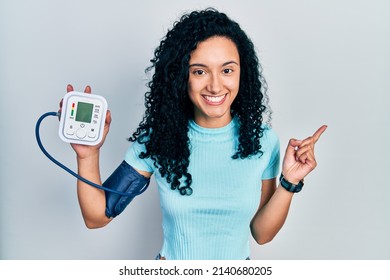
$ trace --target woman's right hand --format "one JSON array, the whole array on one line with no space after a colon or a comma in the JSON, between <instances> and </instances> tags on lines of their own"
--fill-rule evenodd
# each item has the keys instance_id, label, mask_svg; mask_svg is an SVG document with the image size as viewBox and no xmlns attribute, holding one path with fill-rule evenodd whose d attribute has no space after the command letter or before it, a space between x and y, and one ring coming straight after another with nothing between
<instances>
[{"instance_id":1,"label":"woman's right hand","mask_svg":"<svg viewBox=\"0 0 390 280\"><path fill-rule=\"evenodd\" d=\"M76 153L78 158L80 159L84 159L97 154L104 143L106 137L109 131L110 124L111 122L111 114L109 110L107 110L106 118L104 128L102 141L98 144L93 146L78 144L71 144L72 147ZM86 86L84 90L85 94L90 94L91 92L91 88L90 86ZM74 90L72 85L69 84L67 87L67 92L70 92ZM61 100L59 106L60 104L60 108L58 112L61 113L62 108L63 100Z\"/></svg>"}]
</instances>

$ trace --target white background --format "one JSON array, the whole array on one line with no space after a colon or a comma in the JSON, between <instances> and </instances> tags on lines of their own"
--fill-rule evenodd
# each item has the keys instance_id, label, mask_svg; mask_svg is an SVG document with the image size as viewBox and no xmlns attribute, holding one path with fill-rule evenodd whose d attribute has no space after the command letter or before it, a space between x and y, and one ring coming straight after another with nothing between
<instances>
[{"instance_id":1,"label":"white background","mask_svg":"<svg viewBox=\"0 0 390 280\"><path fill-rule=\"evenodd\" d=\"M279 135L283 151L290 137L303 138L311 134L322 124L330 126L316 146L318 168L306 178L304 190L294 198L287 222L271 243L260 247L252 241L252 259L390 259L390 228L389 149L390 95L388 91L390 84L390 1L365 1L339 0L317 1L302 0L294 1L200 1L98 1L0 0L0 144L0 259L153 259L162 244L161 216L157 191L154 182L147 192L133 201L126 211L107 227L99 230L88 230L84 225L76 198L75 179L53 164L41 153L35 141L34 130L36 121L43 112L58 110L58 103L65 93L67 84L71 82L79 92L89 83L94 93L105 95L113 116L111 131L101 153L101 172L104 180L121 161L129 144L127 140L143 116L143 95L148 77L144 73L160 40L183 12L213 6L226 13L240 24L255 44L267 79L273 113L273 127ZM42 123L41 136L47 150L72 169L76 168L75 155L69 145L61 141L57 135L58 121L50 117Z\"/></svg>"}]
</instances>

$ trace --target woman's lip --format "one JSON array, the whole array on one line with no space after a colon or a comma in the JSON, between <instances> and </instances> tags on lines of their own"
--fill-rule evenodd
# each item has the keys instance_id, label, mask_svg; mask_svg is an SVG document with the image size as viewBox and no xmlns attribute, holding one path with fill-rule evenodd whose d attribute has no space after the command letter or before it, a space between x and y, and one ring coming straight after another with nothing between
<instances>
[{"instance_id":1,"label":"woman's lip","mask_svg":"<svg viewBox=\"0 0 390 280\"><path fill-rule=\"evenodd\" d=\"M212 105L219 105L223 103L226 99L227 94L222 95L218 96L202 95L203 99L207 104Z\"/></svg>"}]
</instances>

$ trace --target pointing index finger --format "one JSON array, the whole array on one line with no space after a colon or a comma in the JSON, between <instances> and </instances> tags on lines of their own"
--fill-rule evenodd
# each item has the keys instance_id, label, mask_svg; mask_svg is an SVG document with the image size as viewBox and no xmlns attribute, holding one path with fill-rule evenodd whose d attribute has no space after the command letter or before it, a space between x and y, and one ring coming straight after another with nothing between
<instances>
[{"instance_id":1,"label":"pointing index finger","mask_svg":"<svg viewBox=\"0 0 390 280\"><path fill-rule=\"evenodd\" d=\"M314 133L312 137L314 138L314 142L316 143L319 139L323 132L327 129L327 125L324 125L322 126Z\"/></svg>"}]
</instances>

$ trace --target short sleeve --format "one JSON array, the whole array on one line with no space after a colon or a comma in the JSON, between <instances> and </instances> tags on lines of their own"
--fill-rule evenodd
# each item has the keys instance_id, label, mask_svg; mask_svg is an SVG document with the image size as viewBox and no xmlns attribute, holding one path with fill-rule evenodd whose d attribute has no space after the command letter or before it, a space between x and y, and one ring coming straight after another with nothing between
<instances>
[{"instance_id":1,"label":"short sleeve","mask_svg":"<svg viewBox=\"0 0 390 280\"><path fill-rule=\"evenodd\" d=\"M263 180L270 179L277 177L279 173L280 163L280 144L279 139L275 132L271 129L267 127L264 131L264 139L266 143L266 148L265 153L270 153L269 160L269 162L266 168L263 173L262 178Z\"/></svg>"},{"instance_id":2,"label":"short sleeve","mask_svg":"<svg viewBox=\"0 0 390 280\"><path fill-rule=\"evenodd\" d=\"M139 156L141 152L145 152L146 150L145 145L141 144L136 141L137 142L133 142L126 152L124 160L130 165L136 169L152 173L153 171L153 160L149 158L141 159Z\"/></svg>"}]
</instances>

